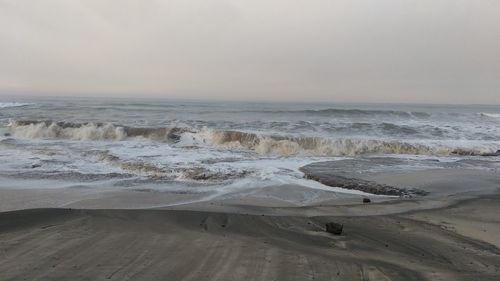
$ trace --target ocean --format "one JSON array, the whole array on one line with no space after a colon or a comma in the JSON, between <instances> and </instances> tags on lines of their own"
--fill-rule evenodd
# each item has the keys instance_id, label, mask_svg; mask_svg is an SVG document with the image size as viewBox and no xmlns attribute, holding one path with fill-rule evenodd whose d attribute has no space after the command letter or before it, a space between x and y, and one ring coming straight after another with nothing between
<instances>
[{"instance_id":1,"label":"ocean","mask_svg":"<svg viewBox=\"0 0 500 281\"><path fill-rule=\"evenodd\" d=\"M166 190L178 192L210 192L212 198L222 194L273 185L293 184L315 189L339 190L305 178L299 167L315 162L363 159L363 165L345 167L360 174L383 170L409 170L455 166L476 169L498 169L500 144L500 105L444 105L281 103L119 99L97 99L27 98L2 100L0 106L0 188L22 188L27 186L43 188L67 188L71 187ZM375 163L367 165L366 159L395 159L390 165Z\"/></svg>"}]
</instances>

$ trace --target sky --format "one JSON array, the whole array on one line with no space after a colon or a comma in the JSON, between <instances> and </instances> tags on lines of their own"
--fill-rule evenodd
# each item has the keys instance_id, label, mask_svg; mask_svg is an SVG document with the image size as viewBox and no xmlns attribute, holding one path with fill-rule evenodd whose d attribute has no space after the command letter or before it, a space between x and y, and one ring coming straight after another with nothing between
<instances>
[{"instance_id":1,"label":"sky","mask_svg":"<svg viewBox=\"0 0 500 281\"><path fill-rule=\"evenodd\" d=\"M146 97L245 100L363 102L473 103L500 104L500 0L203 0L49 0L0 0L0 95Z\"/></svg>"}]
</instances>

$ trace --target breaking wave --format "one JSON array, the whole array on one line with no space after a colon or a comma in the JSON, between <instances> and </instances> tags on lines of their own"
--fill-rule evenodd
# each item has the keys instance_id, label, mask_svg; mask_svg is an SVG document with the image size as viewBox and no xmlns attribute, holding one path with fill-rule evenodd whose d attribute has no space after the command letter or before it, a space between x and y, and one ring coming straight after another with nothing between
<instances>
[{"instance_id":1,"label":"breaking wave","mask_svg":"<svg viewBox=\"0 0 500 281\"><path fill-rule=\"evenodd\" d=\"M13 137L35 139L39 138L44 139L60 139L83 140L123 140L129 137L142 137L154 140L167 140L178 141L180 135L186 129L178 128L138 128L119 126L109 123L78 123L62 122L40 121L12 121L8 126L11 128Z\"/></svg>"},{"instance_id":2,"label":"breaking wave","mask_svg":"<svg viewBox=\"0 0 500 281\"><path fill-rule=\"evenodd\" d=\"M426 155L453 155L470 156L494 153L497 150L490 148L475 148L453 147L442 145L430 145L400 141L386 140L362 139L349 139L345 138L337 139L330 139L318 137L293 137L271 136L261 136L256 134L231 131L211 131L212 141L217 145L231 148L240 147L254 151L260 154L275 154L287 156L292 155L325 156L350 156L370 154L403 154Z\"/></svg>"},{"instance_id":3,"label":"breaking wave","mask_svg":"<svg viewBox=\"0 0 500 281\"><path fill-rule=\"evenodd\" d=\"M27 103L11 102L6 102L4 103L0 103L0 108L7 108L18 107L22 107L26 106L33 105L32 103Z\"/></svg>"},{"instance_id":4,"label":"breaking wave","mask_svg":"<svg viewBox=\"0 0 500 281\"><path fill-rule=\"evenodd\" d=\"M13 137L35 139L39 138L44 139L56 139L89 140L103 140L108 139L121 140L125 139L127 135L123 127L118 127L111 124L87 123L78 124L62 122L39 121L12 121L9 125L12 131Z\"/></svg>"},{"instance_id":5,"label":"breaking wave","mask_svg":"<svg viewBox=\"0 0 500 281\"><path fill-rule=\"evenodd\" d=\"M332 139L320 137L302 137L267 135L237 131L222 131L205 128L201 129L181 128L136 128L116 125L108 123L78 123L39 121L11 121L10 127L12 136L20 138L43 139L99 140L124 140L128 138L144 138L157 141L168 142L183 147L197 147L202 146L226 149L242 149L252 151L264 155L280 155L287 156L296 155L319 156L349 156L369 154L399 154L432 155L460 155L464 156L487 155L498 153L497 149L492 142L491 147L470 147L452 146L439 143L414 143L405 141L370 139L356 139L344 138ZM141 167L148 169L152 167Z\"/></svg>"},{"instance_id":6,"label":"breaking wave","mask_svg":"<svg viewBox=\"0 0 500 281\"><path fill-rule=\"evenodd\" d=\"M480 112L482 113L479 113L477 114L483 117L494 118L500 118L500 113L490 113Z\"/></svg>"}]
</instances>

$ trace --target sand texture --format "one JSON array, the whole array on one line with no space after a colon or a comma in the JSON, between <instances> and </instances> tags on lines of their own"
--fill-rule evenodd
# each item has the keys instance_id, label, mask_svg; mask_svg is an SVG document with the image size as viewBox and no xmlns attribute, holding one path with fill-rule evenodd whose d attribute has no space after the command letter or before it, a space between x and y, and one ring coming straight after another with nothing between
<instances>
[{"instance_id":1,"label":"sand texture","mask_svg":"<svg viewBox=\"0 0 500 281\"><path fill-rule=\"evenodd\" d=\"M394 215L343 217L324 216L318 217L274 216L167 210L88 210L66 209L36 209L0 213L0 280L500 280L500 252L497 238L500 234L498 214L500 210L500 196L490 196L457 203L445 208ZM344 233L340 237L324 232L324 224L331 221L344 223ZM479 230L483 234L477 235L478 230L472 223L480 217L487 219L491 227Z\"/></svg>"}]
</instances>

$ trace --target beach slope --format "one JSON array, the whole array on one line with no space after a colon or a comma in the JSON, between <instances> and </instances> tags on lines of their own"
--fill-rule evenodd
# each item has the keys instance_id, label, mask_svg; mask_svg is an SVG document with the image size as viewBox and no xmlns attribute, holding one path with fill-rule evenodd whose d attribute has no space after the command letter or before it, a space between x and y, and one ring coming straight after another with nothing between
<instances>
[{"instance_id":1,"label":"beach slope","mask_svg":"<svg viewBox=\"0 0 500 281\"><path fill-rule=\"evenodd\" d=\"M499 241L494 237L500 237L499 220L494 214L500 212L500 196L493 195L456 203L446 208L393 215L342 217L304 217L255 215L169 210L88 210L66 209L35 209L0 213L0 280L497 280L500 276L500 258ZM332 221L344 224L344 233L337 237L324 231L325 223ZM487 220L479 230L476 226L482 220Z\"/></svg>"}]
</instances>

